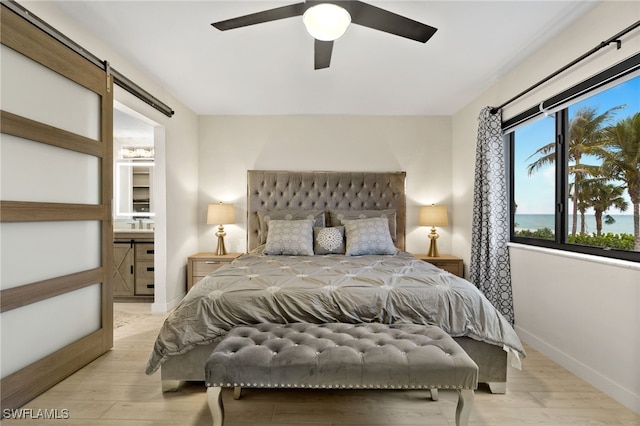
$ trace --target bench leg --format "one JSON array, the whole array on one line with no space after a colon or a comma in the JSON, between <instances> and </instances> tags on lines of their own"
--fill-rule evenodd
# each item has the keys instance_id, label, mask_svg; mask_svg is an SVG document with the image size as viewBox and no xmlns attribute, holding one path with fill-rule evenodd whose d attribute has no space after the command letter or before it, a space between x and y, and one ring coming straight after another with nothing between
<instances>
[{"instance_id":1,"label":"bench leg","mask_svg":"<svg viewBox=\"0 0 640 426\"><path fill-rule=\"evenodd\" d=\"M221 396L222 387L207 387L207 397L209 409L211 413L213 421L213 426L222 426L224 418L224 412L222 402L222 394Z\"/></svg>"},{"instance_id":2,"label":"bench leg","mask_svg":"<svg viewBox=\"0 0 640 426\"><path fill-rule=\"evenodd\" d=\"M458 389L458 403L456 409L456 426L466 426L471 412L475 395L474 390L468 389Z\"/></svg>"},{"instance_id":3,"label":"bench leg","mask_svg":"<svg viewBox=\"0 0 640 426\"><path fill-rule=\"evenodd\" d=\"M240 387L234 387L234 391L233 396L235 400L239 400L241 398L241 394L242 388Z\"/></svg>"},{"instance_id":4,"label":"bench leg","mask_svg":"<svg viewBox=\"0 0 640 426\"><path fill-rule=\"evenodd\" d=\"M432 401L438 401L439 397L438 393L438 389L436 388L432 388L430 389L431 397Z\"/></svg>"}]
</instances>

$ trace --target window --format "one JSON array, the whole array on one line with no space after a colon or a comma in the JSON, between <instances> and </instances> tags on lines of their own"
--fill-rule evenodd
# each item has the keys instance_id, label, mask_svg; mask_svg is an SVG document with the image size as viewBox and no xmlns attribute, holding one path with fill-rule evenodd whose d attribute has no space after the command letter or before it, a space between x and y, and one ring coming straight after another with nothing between
<instances>
[{"instance_id":1,"label":"window","mask_svg":"<svg viewBox=\"0 0 640 426\"><path fill-rule=\"evenodd\" d=\"M534 118L517 128L509 129L509 121L504 125L510 149L512 241L636 261L640 261L640 236L638 211L640 207L640 75L604 89L595 90L581 99L551 114L538 113Z\"/></svg>"},{"instance_id":2,"label":"window","mask_svg":"<svg viewBox=\"0 0 640 426\"><path fill-rule=\"evenodd\" d=\"M555 122L553 117L546 117L514 131L513 156L513 167L515 183L513 187L514 192L512 205L515 215L514 228L516 235L550 240L554 240L555 224L555 161L556 155L555 132Z\"/></svg>"}]
</instances>

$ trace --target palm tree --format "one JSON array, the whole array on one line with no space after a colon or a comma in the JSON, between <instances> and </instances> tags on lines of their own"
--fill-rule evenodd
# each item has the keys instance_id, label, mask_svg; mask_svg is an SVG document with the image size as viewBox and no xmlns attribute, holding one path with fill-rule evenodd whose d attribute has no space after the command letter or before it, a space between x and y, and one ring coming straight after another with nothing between
<instances>
[{"instance_id":1,"label":"palm tree","mask_svg":"<svg viewBox=\"0 0 640 426\"><path fill-rule=\"evenodd\" d=\"M602 234L603 215L607 224L615 223L615 219L609 215L604 215L610 208L614 207L622 211L626 211L628 207L628 203L623 196L624 191L624 187L605 182L602 178L584 180L580 189L581 195L581 204L579 209L583 215L587 207L593 207L596 224L596 233L598 236ZM583 228L582 233L585 233Z\"/></svg>"},{"instance_id":2,"label":"palm tree","mask_svg":"<svg viewBox=\"0 0 640 426\"><path fill-rule=\"evenodd\" d=\"M605 141L605 127L611 119L615 111L624 108L624 106L616 106L598 115L597 107L586 106L579 108L569 125L568 162L573 164L569 166L569 175L573 175L573 188L580 187L580 181L589 176L596 176L599 171L599 166L585 164L581 163L583 156L598 153ZM543 167L555 163L556 159L556 143L552 142L536 150L528 159L537 155L541 157L527 166L529 176ZM571 235L576 235L577 227L579 196L579 191L574 190L572 195L573 207L573 219Z\"/></svg>"},{"instance_id":3,"label":"palm tree","mask_svg":"<svg viewBox=\"0 0 640 426\"><path fill-rule=\"evenodd\" d=\"M573 199L576 200L577 210L580 214L580 234L585 234L585 215L586 211L591 205L587 197L587 189L589 180L580 182L578 187L574 184L570 184L570 192L569 196ZM576 192L576 187L578 188Z\"/></svg>"},{"instance_id":4,"label":"palm tree","mask_svg":"<svg viewBox=\"0 0 640 426\"><path fill-rule=\"evenodd\" d=\"M602 166L606 175L614 179L624 182L633 205L634 227L634 251L640 251L640 111L633 115L626 117L607 129L605 148L599 155L604 159Z\"/></svg>"}]
</instances>

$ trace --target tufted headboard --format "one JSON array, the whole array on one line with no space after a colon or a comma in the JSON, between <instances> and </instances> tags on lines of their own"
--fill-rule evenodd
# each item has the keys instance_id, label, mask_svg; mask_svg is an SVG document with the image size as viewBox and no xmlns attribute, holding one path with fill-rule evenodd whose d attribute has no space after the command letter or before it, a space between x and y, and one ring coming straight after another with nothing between
<instances>
[{"instance_id":1,"label":"tufted headboard","mask_svg":"<svg viewBox=\"0 0 640 426\"><path fill-rule=\"evenodd\" d=\"M247 178L248 188L247 201L248 251L254 250L259 244L259 228L258 211L283 209L318 210L338 209L347 210L372 210L395 209L397 230L396 244L401 250L405 249L406 208L405 193L406 172L345 172L315 171L305 172L291 171L249 170Z\"/></svg>"}]
</instances>

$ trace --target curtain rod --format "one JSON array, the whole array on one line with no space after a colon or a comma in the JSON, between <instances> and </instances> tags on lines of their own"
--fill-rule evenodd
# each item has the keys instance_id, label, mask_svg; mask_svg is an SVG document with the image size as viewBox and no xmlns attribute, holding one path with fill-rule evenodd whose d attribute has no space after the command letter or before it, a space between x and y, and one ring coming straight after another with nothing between
<instances>
[{"instance_id":1,"label":"curtain rod","mask_svg":"<svg viewBox=\"0 0 640 426\"><path fill-rule=\"evenodd\" d=\"M500 105L491 109L491 114L496 114L500 109L518 99L563 72L590 56L612 43L615 42L618 50L622 45L621 37L639 27L640 27L640 21L636 21L636 22L608 39L608 40L602 42L592 49L558 70L523 91Z\"/></svg>"},{"instance_id":2,"label":"curtain rod","mask_svg":"<svg viewBox=\"0 0 640 426\"><path fill-rule=\"evenodd\" d=\"M115 69L110 67L107 61L103 61L57 30L40 18L33 14L14 0L1 0L2 5L14 12L44 32L98 67L106 71L110 71L116 84L170 118L175 113L170 107L159 100L150 93L142 88Z\"/></svg>"}]
</instances>

